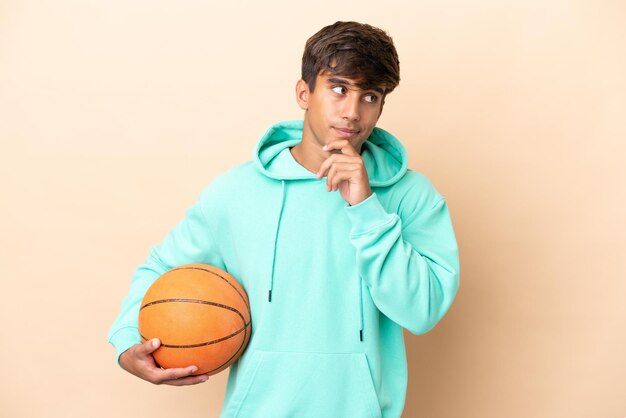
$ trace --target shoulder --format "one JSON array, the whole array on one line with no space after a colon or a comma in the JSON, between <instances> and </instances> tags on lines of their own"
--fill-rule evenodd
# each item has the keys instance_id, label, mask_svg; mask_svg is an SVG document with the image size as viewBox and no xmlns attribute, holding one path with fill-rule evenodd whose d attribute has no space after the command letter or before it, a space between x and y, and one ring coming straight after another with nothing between
<instances>
[{"instance_id":1,"label":"shoulder","mask_svg":"<svg viewBox=\"0 0 626 418\"><path fill-rule=\"evenodd\" d=\"M406 197L411 196L419 200L435 203L443 198L443 197L436 188L432 181L425 174L408 169L404 175L393 187L398 193L400 193Z\"/></svg>"},{"instance_id":2,"label":"shoulder","mask_svg":"<svg viewBox=\"0 0 626 418\"><path fill-rule=\"evenodd\" d=\"M213 195L227 192L233 188L245 188L252 182L258 181L259 173L252 161L248 161L235 166L225 171L213 178L209 184L204 188L202 194Z\"/></svg>"},{"instance_id":3,"label":"shoulder","mask_svg":"<svg viewBox=\"0 0 626 418\"><path fill-rule=\"evenodd\" d=\"M262 175L253 161L248 161L231 168L217 176L202 190L200 197L200 202L207 207L213 206L216 204L223 206L230 204L240 204L248 199L258 198L259 194L271 187L271 180Z\"/></svg>"},{"instance_id":4,"label":"shoulder","mask_svg":"<svg viewBox=\"0 0 626 418\"><path fill-rule=\"evenodd\" d=\"M377 190L377 194L380 194L382 199L386 201L388 207L398 213L404 213L421 212L432 208L444 199L429 178L423 174L409 169L396 183L388 187Z\"/></svg>"},{"instance_id":5,"label":"shoulder","mask_svg":"<svg viewBox=\"0 0 626 418\"><path fill-rule=\"evenodd\" d=\"M408 168L403 177L397 182L398 186L402 187L406 187L413 190L415 189L420 190L435 190L434 185L428 177L422 173L409 169Z\"/></svg>"},{"instance_id":6,"label":"shoulder","mask_svg":"<svg viewBox=\"0 0 626 418\"><path fill-rule=\"evenodd\" d=\"M211 203L217 201L228 201L233 196L243 187L250 182L249 178L253 177L253 173L254 169L250 161L233 167L213 178L202 190L200 194L199 202L203 207L211 206Z\"/></svg>"}]
</instances>

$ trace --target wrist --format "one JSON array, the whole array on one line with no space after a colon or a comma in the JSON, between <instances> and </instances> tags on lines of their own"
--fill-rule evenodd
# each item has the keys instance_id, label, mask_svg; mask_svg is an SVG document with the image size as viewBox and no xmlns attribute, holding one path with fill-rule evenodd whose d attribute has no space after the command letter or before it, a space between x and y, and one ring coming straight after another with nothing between
<instances>
[{"instance_id":1,"label":"wrist","mask_svg":"<svg viewBox=\"0 0 626 418\"><path fill-rule=\"evenodd\" d=\"M360 204L371 197L373 193L371 189L371 188L368 187L363 193L356 196L355 198L348 200L348 203L351 207L356 206Z\"/></svg>"},{"instance_id":2,"label":"wrist","mask_svg":"<svg viewBox=\"0 0 626 418\"><path fill-rule=\"evenodd\" d=\"M345 208L348 217L352 224L351 233L353 235L359 235L381 227L392 221L396 215L387 212L380 202L376 194L372 193L369 197L358 204L353 206L349 206Z\"/></svg>"}]
</instances>

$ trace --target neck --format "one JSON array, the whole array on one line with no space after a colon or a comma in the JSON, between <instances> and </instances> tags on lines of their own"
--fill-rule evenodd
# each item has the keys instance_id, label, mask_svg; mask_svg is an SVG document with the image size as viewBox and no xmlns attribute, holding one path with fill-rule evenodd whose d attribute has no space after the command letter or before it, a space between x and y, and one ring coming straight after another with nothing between
<instances>
[{"instance_id":1,"label":"neck","mask_svg":"<svg viewBox=\"0 0 626 418\"><path fill-rule=\"evenodd\" d=\"M313 173L317 173L322 163L330 156L330 152L323 151L321 147L316 144L312 144L304 140L292 148L290 149L291 153L295 160L307 170Z\"/></svg>"}]
</instances>

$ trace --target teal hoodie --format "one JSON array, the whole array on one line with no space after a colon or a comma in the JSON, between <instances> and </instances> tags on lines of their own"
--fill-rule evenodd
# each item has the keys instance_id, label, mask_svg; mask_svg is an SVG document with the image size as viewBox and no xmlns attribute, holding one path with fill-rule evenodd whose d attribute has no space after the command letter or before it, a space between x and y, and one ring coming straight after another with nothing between
<instances>
[{"instance_id":1,"label":"teal hoodie","mask_svg":"<svg viewBox=\"0 0 626 418\"><path fill-rule=\"evenodd\" d=\"M148 287L163 273L179 264L209 263L227 271L240 281L249 295L252 315L252 335L246 352L231 368L221 417L264 418L303 417L327 418L400 417L406 399L407 369L402 327L417 335L428 331L445 315L457 291L459 278L458 250L446 202L424 176L407 169L407 153L396 137L377 127L361 148L373 195L355 206L349 206L337 192L326 192L326 179L319 179L295 161L289 150L301 140L303 121L286 121L272 126L259 141L252 160L220 175L203 192L181 222L151 251L147 261L136 270L119 316L112 327L108 338L119 354L140 341L137 326L139 304Z\"/></svg>"}]
</instances>

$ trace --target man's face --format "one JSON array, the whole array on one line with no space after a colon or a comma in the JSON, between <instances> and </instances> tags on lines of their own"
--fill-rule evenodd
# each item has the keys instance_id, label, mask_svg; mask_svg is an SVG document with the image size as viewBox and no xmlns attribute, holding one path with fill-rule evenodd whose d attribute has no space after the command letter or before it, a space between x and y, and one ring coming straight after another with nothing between
<instances>
[{"instance_id":1,"label":"man's face","mask_svg":"<svg viewBox=\"0 0 626 418\"><path fill-rule=\"evenodd\" d=\"M297 88L298 102L301 107L306 110L304 124L303 140L310 140L316 142L320 147L336 139L346 139L360 152L361 145L368 138L375 126L381 114L384 102L383 89L363 90L357 87L355 80L327 73L322 73L317 76L314 92L310 90L304 81L300 81Z\"/></svg>"}]
</instances>

